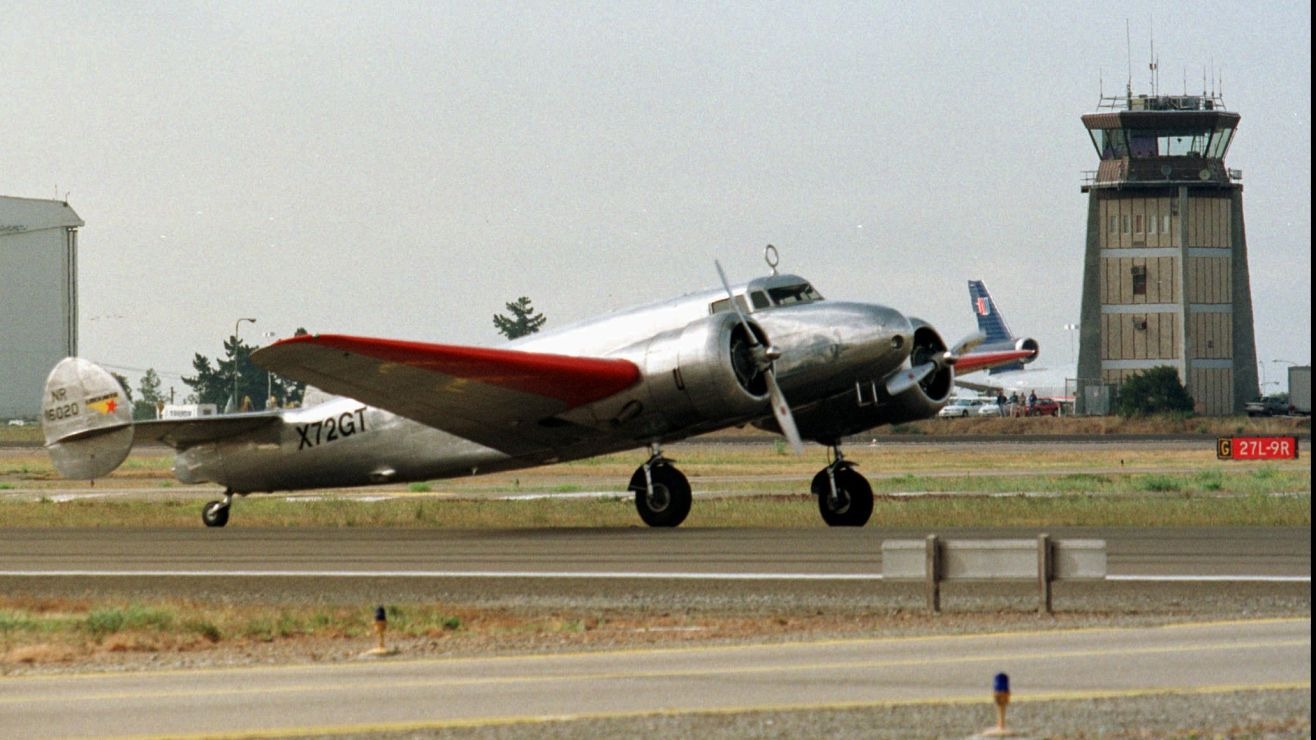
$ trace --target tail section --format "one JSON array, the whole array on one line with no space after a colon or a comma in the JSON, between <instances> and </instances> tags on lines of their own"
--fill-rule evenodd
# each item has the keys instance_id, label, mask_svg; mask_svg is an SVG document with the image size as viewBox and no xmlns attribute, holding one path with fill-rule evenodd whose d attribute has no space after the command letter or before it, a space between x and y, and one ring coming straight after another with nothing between
<instances>
[{"instance_id":1,"label":"tail section","mask_svg":"<svg viewBox=\"0 0 1316 740\"><path fill-rule=\"evenodd\" d=\"M1010 330L1001 312L994 302L983 281L969 280L968 284L972 307L977 321L978 328L985 338L979 350L1005 351L1010 349L1032 351L1033 355L1025 359L988 370L990 375L1022 370L1024 365L1035 358L1040 345L1033 338L1016 338Z\"/></svg>"},{"instance_id":2,"label":"tail section","mask_svg":"<svg viewBox=\"0 0 1316 740\"><path fill-rule=\"evenodd\" d=\"M968 282L972 306L977 322L978 329L985 337L984 344L991 345L1010 341L1013 336L1006 323L1003 316L997 309L983 281L976 281L972 280Z\"/></svg>"},{"instance_id":3,"label":"tail section","mask_svg":"<svg viewBox=\"0 0 1316 740\"><path fill-rule=\"evenodd\" d=\"M65 477L75 479L93 479L111 472L123 462L132 446L133 438L132 412L125 390L110 373L92 362L70 356L59 362L51 371L45 385L42 407L42 425L47 447L57 470Z\"/></svg>"}]
</instances>

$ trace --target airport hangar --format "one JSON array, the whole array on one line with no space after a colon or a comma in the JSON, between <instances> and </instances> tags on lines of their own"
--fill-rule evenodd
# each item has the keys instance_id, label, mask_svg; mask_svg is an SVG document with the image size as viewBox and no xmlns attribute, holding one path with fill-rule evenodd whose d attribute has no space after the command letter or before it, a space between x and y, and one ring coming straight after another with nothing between
<instances>
[{"instance_id":1,"label":"airport hangar","mask_svg":"<svg viewBox=\"0 0 1316 740\"><path fill-rule=\"evenodd\" d=\"M65 201L0 196L0 419L36 419L40 411L42 390L47 373L61 358L77 355L77 229L85 224Z\"/></svg>"}]
</instances>

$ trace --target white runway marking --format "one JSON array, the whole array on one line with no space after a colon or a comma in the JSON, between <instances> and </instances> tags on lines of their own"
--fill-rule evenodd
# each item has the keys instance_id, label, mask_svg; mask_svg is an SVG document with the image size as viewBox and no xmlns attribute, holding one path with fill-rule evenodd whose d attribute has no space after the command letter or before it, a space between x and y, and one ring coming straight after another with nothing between
<instances>
[{"instance_id":1,"label":"white runway marking","mask_svg":"<svg viewBox=\"0 0 1316 740\"><path fill-rule=\"evenodd\" d=\"M882 574L755 573L642 572L588 571L457 571L273 570L0 570L0 577L302 577L329 578L510 578L696 580L733 581L737 580L854 581L883 581ZM1236 575L1107 575L1106 581L1143 582L1235 582L1310 583L1311 576Z\"/></svg>"},{"instance_id":2,"label":"white runway marking","mask_svg":"<svg viewBox=\"0 0 1316 740\"><path fill-rule=\"evenodd\" d=\"M1107 575L1105 580L1112 581L1141 582L1269 582L1281 583L1283 582L1310 583L1311 576L1274 576L1252 575Z\"/></svg>"}]
</instances>

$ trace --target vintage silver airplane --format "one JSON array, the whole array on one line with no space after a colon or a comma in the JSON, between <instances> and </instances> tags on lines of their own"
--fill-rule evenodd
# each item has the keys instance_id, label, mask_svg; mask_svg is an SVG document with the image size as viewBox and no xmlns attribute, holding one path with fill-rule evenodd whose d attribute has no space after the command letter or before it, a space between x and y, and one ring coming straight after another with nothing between
<instances>
[{"instance_id":1,"label":"vintage silver airplane","mask_svg":"<svg viewBox=\"0 0 1316 740\"><path fill-rule=\"evenodd\" d=\"M184 483L214 482L226 487L224 498L204 505L203 522L212 528L226 525L235 494L418 481L512 470L647 446L650 454L628 481L640 516L649 526L675 527L687 517L692 501L688 479L662 454L662 444L744 423L783 434L798 452L802 438L830 447L829 463L811 481L822 517L832 526L863 526L873 512L872 488L841 453L842 438L877 426L931 417L947 402L956 374L1030 358L1037 349L973 352L979 334L950 349L930 324L880 304L827 301L802 277L776 273L776 250L768 251L772 274L732 288L718 265L723 287L627 310L523 338L496 349L335 335L306 335L283 340L253 352L252 360L279 375L310 384L302 408L186 419L133 422L123 389L107 371L82 358L65 358L49 373L43 404L43 430L55 467L68 478L95 479L117 468L135 442L164 442L177 450L173 473Z\"/></svg>"}]
</instances>

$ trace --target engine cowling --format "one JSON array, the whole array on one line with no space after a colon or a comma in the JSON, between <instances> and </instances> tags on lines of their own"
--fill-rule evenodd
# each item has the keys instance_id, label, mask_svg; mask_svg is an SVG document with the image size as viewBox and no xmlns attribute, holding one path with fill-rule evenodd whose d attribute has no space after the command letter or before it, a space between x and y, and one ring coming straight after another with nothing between
<instances>
[{"instance_id":1,"label":"engine cowling","mask_svg":"<svg viewBox=\"0 0 1316 740\"><path fill-rule=\"evenodd\" d=\"M746 420L764 414L768 409L768 392L765 378L754 357L745 327L733 313L717 313L693 322L680 329L662 333L619 354L635 362L642 370L643 379L635 395L643 408L632 407L626 417L617 419L619 424L635 427L638 435L660 435L679 430L688 431L705 425L719 427L738 419ZM759 344L767 344L760 328L751 324Z\"/></svg>"},{"instance_id":2,"label":"engine cowling","mask_svg":"<svg viewBox=\"0 0 1316 740\"><path fill-rule=\"evenodd\" d=\"M919 420L934 416L949 399L954 386L954 371L952 366L939 363L937 369L921 381L898 395L890 397L882 405L882 423L897 423ZM930 361L936 356L946 352L947 346L935 329L925 321L911 317L910 322L914 329L909 365L915 367Z\"/></svg>"},{"instance_id":3,"label":"engine cowling","mask_svg":"<svg viewBox=\"0 0 1316 740\"><path fill-rule=\"evenodd\" d=\"M1032 353L1030 357L1020 360L1023 364L1031 363L1037 357L1039 350L1039 343L1034 339L1030 337L1028 338L1019 338L1014 343L1014 349L1018 351L1028 351Z\"/></svg>"}]
</instances>

